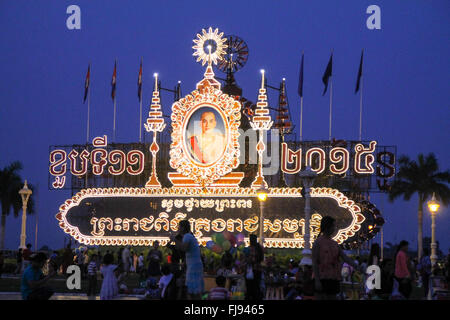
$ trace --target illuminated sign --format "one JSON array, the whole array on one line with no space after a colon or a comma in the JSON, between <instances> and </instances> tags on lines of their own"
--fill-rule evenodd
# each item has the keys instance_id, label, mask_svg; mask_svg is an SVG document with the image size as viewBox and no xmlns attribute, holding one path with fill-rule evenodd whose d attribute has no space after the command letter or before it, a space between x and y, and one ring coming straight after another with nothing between
<instances>
[{"instance_id":1,"label":"illuminated sign","mask_svg":"<svg viewBox=\"0 0 450 320\"><path fill-rule=\"evenodd\" d=\"M244 233L248 245L248 236L263 227L265 246L277 248L303 248L305 235L304 199L301 188L269 188L270 176L264 176L263 163L266 148L274 146L263 138L273 125L268 105L263 70L256 109L250 120L251 128L259 133L259 138L247 147L258 153L257 167L247 187L243 187L243 180L250 171L237 172L241 152L247 151L239 142L242 106L238 99L223 92L212 68L225 54L226 40L217 29L208 28L194 40L194 55L203 65L207 64L203 79L197 83L195 90L173 103L170 118L170 143L157 140L163 140L166 123L162 112L157 73L145 130L152 133L152 144L108 144L106 136L94 138L92 144L71 147L51 147L49 159L50 186L54 189L65 189L67 177L71 177L72 190L80 191L61 205L56 217L61 228L81 243L88 245L148 245L157 240L166 245L172 232L178 232L178 222L186 218L191 224L192 231L203 246L211 239L212 233L225 231ZM351 186L375 175L385 180L378 187L388 189L387 180L395 175L395 153L379 150L374 140L367 143L342 141L287 143L282 140L280 156L276 158L282 173L295 177L306 165L320 175L327 177L327 186L335 184L332 178L337 177ZM356 238L367 221L373 224L381 220L373 205L357 203L335 188L319 187L311 189L311 218L309 222L312 241L318 236L321 218L326 215L333 216L337 222L336 234L332 237L340 244ZM255 191L262 186L268 187L268 199L262 210ZM262 211L264 221L260 221Z\"/></svg>"},{"instance_id":2,"label":"illuminated sign","mask_svg":"<svg viewBox=\"0 0 450 320\"><path fill-rule=\"evenodd\" d=\"M178 232L178 222L186 218L190 221L193 233L204 246L213 233L226 231L243 233L248 239L249 234L257 232L260 226L259 203L254 190L249 188L217 188L209 191L180 189L110 188L112 189L90 189L82 191L63 204L57 216L60 226L77 240L82 243L90 245L147 245L156 240L161 241L163 245L167 243L171 232ZM264 211L265 247L280 247L301 248L304 244L304 199L300 194L301 188L270 189ZM337 190L326 188L313 188L311 195L311 213L310 229L314 239L317 237L322 216L327 215L333 216L337 222L337 231L333 238L340 244L353 236L360 228L365 219L360 207Z\"/></svg>"}]
</instances>

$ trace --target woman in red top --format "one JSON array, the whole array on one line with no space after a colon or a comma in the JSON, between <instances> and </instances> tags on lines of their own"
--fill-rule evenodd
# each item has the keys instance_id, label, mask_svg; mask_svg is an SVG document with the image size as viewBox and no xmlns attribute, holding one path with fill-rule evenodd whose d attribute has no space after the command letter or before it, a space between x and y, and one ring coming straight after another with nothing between
<instances>
[{"instance_id":1,"label":"woman in red top","mask_svg":"<svg viewBox=\"0 0 450 320\"><path fill-rule=\"evenodd\" d=\"M399 290L402 295L407 299L408 299L411 293L412 289L411 281L412 277L411 278L412 273L410 269L410 262L407 254L409 242L403 240L399 244L395 258L395 273L394 275L399 284Z\"/></svg>"},{"instance_id":2,"label":"woman in red top","mask_svg":"<svg viewBox=\"0 0 450 320\"><path fill-rule=\"evenodd\" d=\"M312 259L315 284L315 289L318 299L331 300L335 300L337 295L340 291L341 271L342 266L341 259L350 265L357 269L357 265L342 251L337 242L331 238L335 231L335 219L329 216L325 216L321 221L320 229L321 233L313 245L312 252Z\"/></svg>"}]
</instances>

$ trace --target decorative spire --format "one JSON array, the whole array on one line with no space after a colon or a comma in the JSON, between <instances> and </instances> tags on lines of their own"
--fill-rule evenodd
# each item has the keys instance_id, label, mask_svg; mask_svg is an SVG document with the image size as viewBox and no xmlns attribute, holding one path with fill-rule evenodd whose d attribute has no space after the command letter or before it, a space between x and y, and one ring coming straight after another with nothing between
<instances>
[{"instance_id":1,"label":"decorative spire","mask_svg":"<svg viewBox=\"0 0 450 320\"><path fill-rule=\"evenodd\" d=\"M152 97L149 115L147 119L147 123L144 125L148 133L149 132L161 132L165 128L166 124L165 125L160 103L160 99L158 83L158 74L156 73L154 74L155 80L155 85Z\"/></svg>"},{"instance_id":2,"label":"decorative spire","mask_svg":"<svg viewBox=\"0 0 450 320\"><path fill-rule=\"evenodd\" d=\"M153 132L153 141L150 147L150 151L152 154L152 174L145 186L148 188L156 187L160 189L161 185L157 177L156 168L156 155L159 151L159 147L156 140L157 132L162 132L166 125L163 118L162 109L160 104L160 100L158 82L158 74L156 73L154 74L155 80L155 85L152 97L149 115L149 118L147 118L147 123L144 125L147 132Z\"/></svg>"},{"instance_id":3,"label":"decorative spire","mask_svg":"<svg viewBox=\"0 0 450 320\"><path fill-rule=\"evenodd\" d=\"M259 141L256 147L258 154L258 173L256 177L251 186L253 188L258 188L263 184L267 189L268 185L264 179L262 167L263 153L265 149L265 145L263 139L263 131L269 130L272 126L273 122L269 113L268 107L267 98L264 79L265 71L261 70L262 77L261 78L261 87L259 91L257 106L255 113L250 124L253 129L259 131Z\"/></svg>"}]
</instances>

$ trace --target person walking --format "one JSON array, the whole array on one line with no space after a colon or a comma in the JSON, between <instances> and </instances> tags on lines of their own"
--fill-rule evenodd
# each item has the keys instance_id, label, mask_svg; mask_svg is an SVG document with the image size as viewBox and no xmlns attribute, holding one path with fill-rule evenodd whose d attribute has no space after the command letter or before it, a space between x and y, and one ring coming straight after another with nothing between
<instances>
[{"instance_id":1,"label":"person walking","mask_svg":"<svg viewBox=\"0 0 450 320\"><path fill-rule=\"evenodd\" d=\"M397 281L399 286L398 291L402 294L404 298L408 299L411 293L412 289L412 275L409 258L407 254L409 242L402 240L399 245L395 257L395 271L394 276Z\"/></svg>"},{"instance_id":2,"label":"person walking","mask_svg":"<svg viewBox=\"0 0 450 320\"><path fill-rule=\"evenodd\" d=\"M262 275L262 270L261 263L264 259L264 252L262 247L257 241L257 236L253 234L250 237L250 246L247 248L246 253L244 260L245 267L245 271L246 295L245 300L261 300L262 298L261 288L260 287Z\"/></svg>"},{"instance_id":3,"label":"person walking","mask_svg":"<svg viewBox=\"0 0 450 320\"><path fill-rule=\"evenodd\" d=\"M320 234L316 241L314 242L312 250L312 261L316 295L318 300L336 300L337 296L340 292L341 271L342 265L341 260L342 260L357 270L358 266L352 259L347 256L332 237L335 232L335 219L329 216L326 216L322 218L320 226Z\"/></svg>"},{"instance_id":4,"label":"person walking","mask_svg":"<svg viewBox=\"0 0 450 320\"><path fill-rule=\"evenodd\" d=\"M198 241L191 232L189 220L182 220L179 224L179 235L177 236L172 235L170 238L171 242L175 242L177 249L185 252L186 274L185 284L187 288L187 293L190 300L200 300L204 289L203 268Z\"/></svg>"}]
</instances>

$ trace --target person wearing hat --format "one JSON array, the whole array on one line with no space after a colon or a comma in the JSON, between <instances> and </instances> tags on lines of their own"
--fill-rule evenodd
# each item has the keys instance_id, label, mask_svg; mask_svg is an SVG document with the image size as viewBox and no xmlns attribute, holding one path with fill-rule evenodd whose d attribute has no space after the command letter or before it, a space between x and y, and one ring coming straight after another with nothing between
<instances>
[{"instance_id":1,"label":"person wearing hat","mask_svg":"<svg viewBox=\"0 0 450 320\"><path fill-rule=\"evenodd\" d=\"M45 285L52 277L56 275L56 270L50 268L47 276L43 276L42 269L47 259L46 253L38 252L40 253L32 254L30 257L31 264L25 269L22 276L21 287L21 291L23 300L47 300L54 294L53 290L45 286Z\"/></svg>"}]
</instances>

